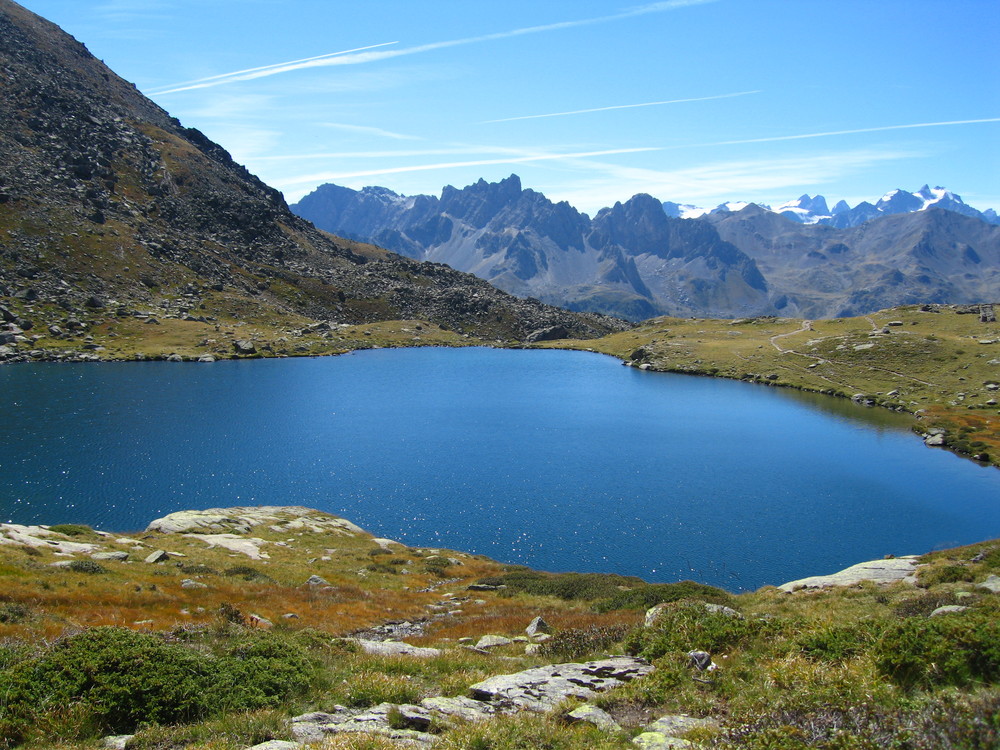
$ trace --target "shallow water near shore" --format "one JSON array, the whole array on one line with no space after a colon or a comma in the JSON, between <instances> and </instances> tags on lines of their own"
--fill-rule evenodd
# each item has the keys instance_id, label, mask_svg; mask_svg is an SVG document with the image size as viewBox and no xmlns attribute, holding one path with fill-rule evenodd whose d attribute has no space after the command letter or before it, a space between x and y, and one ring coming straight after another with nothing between
<instances>
[{"instance_id":1,"label":"shallow water near shore","mask_svg":"<svg viewBox=\"0 0 1000 750\"><path fill-rule=\"evenodd\" d=\"M412 545L454 548L546 570L615 572L657 581L691 579L739 591L829 571L888 554L913 554L1000 536L1000 472L922 445L905 416L825 397L725 380L636 371L609 357L579 352L425 348L369 351L328 358L217 362L213 364L137 363L19 365L0 368L0 521L50 524L75 522L115 531L140 529L152 519L177 510L245 505L306 505L346 517L373 533Z\"/></svg>"}]
</instances>

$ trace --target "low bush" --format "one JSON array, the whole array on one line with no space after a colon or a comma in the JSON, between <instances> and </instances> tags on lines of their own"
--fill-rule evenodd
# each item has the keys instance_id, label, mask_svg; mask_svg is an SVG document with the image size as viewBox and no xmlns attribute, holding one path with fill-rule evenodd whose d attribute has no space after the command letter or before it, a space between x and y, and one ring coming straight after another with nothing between
<instances>
[{"instance_id":1,"label":"low bush","mask_svg":"<svg viewBox=\"0 0 1000 750\"><path fill-rule=\"evenodd\" d=\"M72 706L74 732L83 736L132 732L141 724L173 724L214 717L223 713L273 708L306 691L315 673L314 663L299 644L271 633L249 634L212 658L183 646L169 643L156 636L119 628L100 627L63 639L39 655L20 660L0 672L0 694L6 695L4 710L0 716L0 737L9 745L21 742L33 727L50 723Z\"/></svg>"},{"instance_id":2,"label":"low bush","mask_svg":"<svg viewBox=\"0 0 1000 750\"><path fill-rule=\"evenodd\" d=\"M974 571L964 565L940 565L920 568L917 573L918 585L924 588L928 588L934 585L945 583L970 582L974 580Z\"/></svg>"},{"instance_id":3,"label":"low bush","mask_svg":"<svg viewBox=\"0 0 1000 750\"><path fill-rule=\"evenodd\" d=\"M249 566L236 566L225 569L224 575L228 577L239 577L248 582L259 581L269 581L273 580L269 575Z\"/></svg>"},{"instance_id":4,"label":"low bush","mask_svg":"<svg viewBox=\"0 0 1000 750\"><path fill-rule=\"evenodd\" d=\"M683 581L678 583L658 584L650 584L623 591L618 591L611 596L596 603L593 608L600 613L618 609L648 609L659 604L677 601L684 599L696 599L719 604L729 604L733 597L722 589L690 581Z\"/></svg>"},{"instance_id":5,"label":"low bush","mask_svg":"<svg viewBox=\"0 0 1000 750\"><path fill-rule=\"evenodd\" d=\"M85 559L83 560L74 560L69 563L67 569L74 572L98 575L107 573L107 569L102 566L93 560Z\"/></svg>"},{"instance_id":6,"label":"low bush","mask_svg":"<svg viewBox=\"0 0 1000 750\"><path fill-rule=\"evenodd\" d=\"M965 612L930 618L910 618L890 624L882 634L874 649L876 664L880 672L904 689L927 688L948 685L959 686L980 683L993 683L1000 679L1000 625L995 612L986 610L972 610Z\"/></svg>"},{"instance_id":7,"label":"low bush","mask_svg":"<svg viewBox=\"0 0 1000 750\"><path fill-rule=\"evenodd\" d=\"M539 656L547 658L566 659L577 659L586 655L605 651L612 646L621 642L631 630L630 626L620 625L612 626L593 626L582 628L570 628L560 631L542 644L538 652Z\"/></svg>"},{"instance_id":8,"label":"low bush","mask_svg":"<svg viewBox=\"0 0 1000 750\"><path fill-rule=\"evenodd\" d=\"M772 625L768 622L748 620L708 610L703 602L691 601L667 603L653 627L636 629L625 639L625 647L628 653L650 659L655 659L670 653L702 650L716 655L743 644L771 629Z\"/></svg>"},{"instance_id":9,"label":"low bush","mask_svg":"<svg viewBox=\"0 0 1000 750\"><path fill-rule=\"evenodd\" d=\"M90 536L96 534L90 526L81 524L56 524L48 527L50 531L73 537L80 536Z\"/></svg>"},{"instance_id":10,"label":"low bush","mask_svg":"<svg viewBox=\"0 0 1000 750\"><path fill-rule=\"evenodd\" d=\"M481 579L479 583L506 587L508 593L526 593L536 595L551 596L565 600L592 600L610 597L619 592L622 587L646 586L642 579L611 574L595 574L568 573L560 574L546 573L525 569L519 569L497 576L493 576Z\"/></svg>"},{"instance_id":11,"label":"low bush","mask_svg":"<svg viewBox=\"0 0 1000 750\"><path fill-rule=\"evenodd\" d=\"M797 641L799 648L806 657L817 660L837 663L856 657L870 650L877 640L881 630L880 624L870 621L864 621L847 624L834 624L800 635Z\"/></svg>"},{"instance_id":12,"label":"low bush","mask_svg":"<svg viewBox=\"0 0 1000 750\"><path fill-rule=\"evenodd\" d=\"M0 624L17 624L25 621L31 617L31 609L25 604L18 602L0 602Z\"/></svg>"}]
</instances>

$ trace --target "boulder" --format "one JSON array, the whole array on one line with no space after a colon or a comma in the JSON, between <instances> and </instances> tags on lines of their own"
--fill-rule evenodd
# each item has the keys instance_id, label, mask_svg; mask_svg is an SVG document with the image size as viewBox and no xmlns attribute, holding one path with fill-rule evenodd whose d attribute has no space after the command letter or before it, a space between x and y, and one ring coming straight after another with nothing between
<instances>
[{"instance_id":1,"label":"boulder","mask_svg":"<svg viewBox=\"0 0 1000 750\"><path fill-rule=\"evenodd\" d=\"M100 747L109 750L125 750L127 743L135 736L130 734L126 734L124 735L113 735L102 738Z\"/></svg>"},{"instance_id":2,"label":"boulder","mask_svg":"<svg viewBox=\"0 0 1000 750\"><path fill-rule=\"evenodd\" d=\"M156 550L150 554L145 558L144 562L152 564L161 563L167 561L169 558L169 554L163 550Z\"/></svg>"},{"instance_id":3,"label":"boulder","mask_svg":"<svg viewBox=\"0 0 1000 750\"><path fill-rule=\"evenodd\" d=\"M309 577L306 581L304 585L312 587L323 586L328 586L330 585L328 581L320 576L314 574Z\"/></svg>"},{"instance_id":4,"label":"boulder","mask_svg":"<svg viewBox=\"0 0 1000 750\"><path fill-rule=\"evenodd\" d=\"M272 740L255 745L246 750L297 750L305 746L300 743L281 740Z\"/></svg>"},{"instance_id":5,"label":"boulder","mask_svg":"<svg viewBox=\"0 0 1000 750\"><path fill-rule=\"evenodd\" d=\"M700 671L704 671L711 668L713 665L710 653L699 650L695 650L693 651L689 651L687 655L689 658L692 665Z\"/></svg>"},{"instance_id":6,"label":"boulder","mask_svg":"<svg viewBox=\"0 0 1000 750\"><path fill-rule=\"evenodd\" d=\"M348 639L355 643L366 653L371 654L393 656L400 655L424 658L432 658L441 654L441 649L414 646L400 641L375 641L357 638Z\"/></svg>"},{"instance_id":7,"label":"boulder","mask_svg":"<svg viewBox=\"0 0 1000 750\"><path fill-rule=\"evenodd\" d=\"M182 589L205 589L210 588L206 584L196 581L192 579L183 579L180 585Z\"/></svg>"},{"instance_id":8,"label":"boulder","mask_svg":"<svg viewBox=\"0 0 1000 750\"><path fill-rule=\"evenodd\" d=\"M652 672L654 668L643 659L621 656L592 662L557 664L529 669L518 673L495 676L471 686L470 693L473 698L494 703L505 709L524 709L539 712L550 710L566 698L573 697L588 700L598 692L612 688Z\"/></svg>"},{"instance_id":9,"label":"boulder","mask_svg":"<svg viewBox=\"0 0 1000 750\"><path fill-rule=\"evenodd\" d=\"M235 353L239 355L252 355L257 353L257 350L254 344L251 340L238 340L233 343Z\"/></svg>"},{"instance_id":10,"label":"boulder","mask_svg":"<svg viewBox=\"0 0 1000 750\"><path fill-rule=\"evenodd\" d=\"M959 605L946 605L937 608L929 614L930 617L940 616L950 614L954 614L963 612L969 609L968 607Z\"/></svg>"},{"instance_id":11,"label":"boulder","mask_svg":"<svg viewBox=\"0 0 1000 750\"><path fill-rule=\"evenodd\" d=\"M1000 593L1000 576L995 575L991 575L982 582L977 584L977 588L985 589L993 593Z\"/></svg>"},{"instance_id":12,"label":"boulder","mask_svg":"<svg viewBox=\"0 0 1000 750\"><path fill-rule=\"evenodd\" d=\"M109 561L118 561L123 562L127 560L129 556L128 552L120 551L107 551L103 552L96 552L91 555L91 558L95 560Z\"/></svg>"},{"instance_id":13,"label":"boulder","mask_svg":"<svg viewBox=\"0 0 1000 750\"><path fill-rule=\"evenodd\" d=\"M481 649L486 649L508 645L514 642L510 639L502 636L489 634L482 636L476 644L474 648Z\"/></svg>"},{"instance_id":14,"label":"boulder","mask_svg":"<svg viewBox=\"0 0 1000 750\"><path fill-rule=\"evenodd\" d=\"M540 616L536 616L526 628L525 631L528 636L532 638L539 634L551 634L552 630L551 626Z\"/></svg>"},{"instance_id":15,"label":"boulder","mask_svg":"<svg viewBox=\"0 0 1000 750\"><path fill-rule=\"evenodd\" d=\"M583 704L566 714L566 718L573 722L580 722L592 724L600 729L608 731L617 731L621 729L620 725L605 711L595 706L588 704Z\"/></svg>"},{"instance_id":16,"label":"boulder","mask_svg":"<svg viewBox=\"0 0 1000 750\"><path fill-rule=\"evenodd\" d=\"M662 717L646 727L644 732L633 739L633 743L644 750L660 750L664 748L695 748L694 744L682 738L683 734L698 728L717 728L718 724L714 720L698 718L685 715L669 715Z\"/></svg>"},{"instance_id":17,"label":"boulder","mask_svg":"<svg viewBox=\"0 0 1000 750\"><path fill-rule=\"evenodd\" d=\"M447 723L451 720L457 720L465 722L475 722L482 721L494 715L496 711L495 707L488 703L463 696L457 697L433 697L422 700L420 705Z\"/></svg>"}]
</instances>

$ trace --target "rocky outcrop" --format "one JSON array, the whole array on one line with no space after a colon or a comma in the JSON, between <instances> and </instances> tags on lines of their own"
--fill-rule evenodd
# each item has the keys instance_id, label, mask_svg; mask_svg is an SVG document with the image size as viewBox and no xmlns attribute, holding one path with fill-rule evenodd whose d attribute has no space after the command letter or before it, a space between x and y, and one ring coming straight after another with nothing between
<instances>
[{"instance_id":1,"label":"rocky outcrop","mask_svg":"<svg viewBox=\"0 0 1000 750\"><path fill-rule=\"evenodd\" d=\"M899 582L916 584L916 570L920 565L919 556L903 556L857 564L836 573L824 576L814 576L782 584L777 588L789 593L802 589L809 589L855 585L863 581L885 584Z\"/></svg>"},{"instance_id":2,"label":"rocky outcrop","mask_svg":"<svg viewBox=\"0 0 1000 750\"><path fill-rule=\"evenodd\" d=\"M551 709L566 698L573 697L587 700L598 692L611 688L653 672L653 667L643 659L622 656L592 662L560 664L534 668L513 674L496 676L475 684L470 689L471 695L478 700L487 701L503 709L524 709L543 712Z\"/></svg>"}]
</instances>

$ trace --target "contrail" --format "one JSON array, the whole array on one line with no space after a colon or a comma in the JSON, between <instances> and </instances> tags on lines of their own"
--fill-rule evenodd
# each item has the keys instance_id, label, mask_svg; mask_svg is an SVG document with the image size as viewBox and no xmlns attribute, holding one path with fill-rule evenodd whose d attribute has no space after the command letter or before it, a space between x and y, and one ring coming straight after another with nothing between
<instances>
[{"instance_id":1,"label":"contrail","mask_svg":"<svg viewBox=\"0 0 1000 750\"><path fill-rule=\"evenodd\" d=\"M392 42L294 61L220 75L179 84L175 84L150 92L150 95L162 95L215 86L288 72L308 67L358 64L452 47L531 34L609 22L648 14L657 13L719 1L715 0L663 0L610 15L522 28L460 39L429 43L399 50L372 52L367 50L396 43Z\"/></svg>"},{"instance_id":2,"label":"contrail","mask_svg":"<svg viewBox=\"0 0 1000 750\"><path fill-rule=\"evenodd\" d=\"M320 61L400 43L393 41L332 53L291 61L262 66L193 80L176 84L160 89L149 92L150 95L161 95L194 89L210 87L227 83L264 77L305 67L313 67Z\"/></svg>"},{"instance_id":3,"label":"contrail","mask_svg":"<svg viewBox=\"0 0 1000 750\"><path fill-rule=\"evenodd\" d=\"M486 124L555 117L624 109L683 103L724 99L760 93L760 90L748 91L712 96L661 101L601 107L553 113L512 117L485 121L479 124Z\"/></svg>"},{"instance_id":4,"label":"contrail","mask_svg":"<svg viewBox=\"0 0 1000 750\"><path fill-rule=\"evenodd\" d=\"M1000 122L1000 118L984 118L976 119L909 124L845 130L821 132L806 134L723 141L696 145L698 147L745 144L807 139L843 135L910 129L985 123ZM679 148L688 148L688 146L683 146Z\"/></svg>"},{"instance_id":5,"label":"contrail","mask_svg":"<svg viewBox=\"0 0 1000 750\"><path fill-rule=\"evenodd\" d=\"M279 187L312 182L321 182L338 179L410 172L477 166L520 163L550 160L582 158L607 155L657 151L662 149L656 147L631 148L572 153L549 154L481 160L429 164L400 167L393 167L345 173L324 173L304 176L277 182Z\"/></svg>"}]
</instances>

